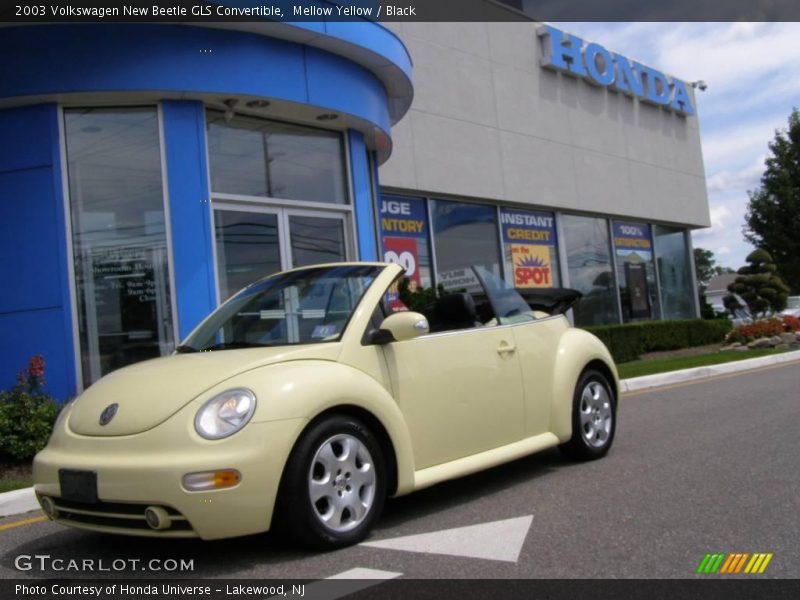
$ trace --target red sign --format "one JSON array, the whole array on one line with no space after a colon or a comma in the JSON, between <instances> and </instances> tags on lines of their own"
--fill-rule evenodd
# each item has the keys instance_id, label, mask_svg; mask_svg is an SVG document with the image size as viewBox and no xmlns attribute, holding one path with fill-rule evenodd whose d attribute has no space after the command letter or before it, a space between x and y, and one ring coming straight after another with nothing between
<instances>
[{"instance_id":1,"label":"red sign","mask_svg":"<svg viewBox=\"0 0 800 600\"><path fill-rule=\"evenodd\" d=\"M384 251L384 261L399 264L406 270L406 277L420 285L421 283L418 266L419 262L418 247L418 241L414 238L385 237L383 241Z\"/></svg>"}]
</instances>

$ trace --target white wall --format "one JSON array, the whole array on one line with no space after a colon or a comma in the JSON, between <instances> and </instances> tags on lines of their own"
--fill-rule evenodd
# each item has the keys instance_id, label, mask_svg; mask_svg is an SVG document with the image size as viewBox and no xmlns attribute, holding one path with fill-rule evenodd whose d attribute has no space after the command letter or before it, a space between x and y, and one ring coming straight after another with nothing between
<instances>
[{"instance_id":1,"label":"white wall","mask_svg":"<svg viewBox=\"0 0 800 600\"><path fill-rule=\"evenodd\" d=\"M710 225L697 116L684 117L540 67L541 44L537 34L538 23L403 23L388 24L406 43L414 62L415 97L410 112L393 130L394 148L391 158L379 170L382 187L625 216L695 227Z\"/></svg>"}]
</instances>

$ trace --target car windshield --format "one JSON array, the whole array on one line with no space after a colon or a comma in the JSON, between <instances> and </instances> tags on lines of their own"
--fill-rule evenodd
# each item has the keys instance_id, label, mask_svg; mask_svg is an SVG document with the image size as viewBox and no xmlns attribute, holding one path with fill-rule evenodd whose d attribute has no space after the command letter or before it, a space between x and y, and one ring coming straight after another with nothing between
<instances>
[{"instance_id":1,"label":"car windshield","mask_svg":"<svg viewBox=\"0 0 800 600\"><path fill-rule=\"evenodd\" d=\"M293 345L338 341L363 295L381 271L381 267L368 265L314 267L276 275L259 281L242 290L221 306L177 348L177 352L192 352L254 347Z\"/></svg>"}]
</instances>

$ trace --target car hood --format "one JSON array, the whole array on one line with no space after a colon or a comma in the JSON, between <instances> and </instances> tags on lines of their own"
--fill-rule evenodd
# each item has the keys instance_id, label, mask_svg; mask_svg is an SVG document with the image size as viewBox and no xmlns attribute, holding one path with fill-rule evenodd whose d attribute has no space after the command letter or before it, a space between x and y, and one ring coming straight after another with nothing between
<instances>
[{"instance_id":1,"label":"car hood","mask_svg":"<svg viewBox=\"0 0 800 600\"><path fill-rule=\"evenodd\" d=\"M314 359L321 360L336 360L340 350L338 342L292 347L239 349L174 355L138 363L113 372L99 380L78 397L69 414L68 427L73 433L92 436L115 436L136 434L157 426L207 390L236 375L263 366L290 361ZM116 413L106 425L100 425L101 413L112 404L118 404Z\"/></svg>"}]
</instances>

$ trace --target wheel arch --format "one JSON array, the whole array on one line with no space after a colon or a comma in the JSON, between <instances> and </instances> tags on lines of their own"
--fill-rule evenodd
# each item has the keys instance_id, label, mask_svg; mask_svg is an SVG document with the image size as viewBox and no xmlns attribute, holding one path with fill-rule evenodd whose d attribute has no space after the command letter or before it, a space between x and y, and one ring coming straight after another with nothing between
<instances>
[{"instance_id":1,"label":"wheel arch","mask_svg":"<svg viewBox=\"0 0 800 600\"><path fill-rule=\"evenodd\" d=\"M286 465L307 432L318 423L332 416L336 415L358 419L366 425L374 435L384 454L385 465L387 470L387 485L386 489L387 497L395 495L400 486L399 479L399 470L397 454L390 434L380 419L372 412L360 405L349 403L344 403L324 408L306 423L293 442L281 473L280 481L276 495L276 508L280 506L285 494L286 484ZM274 529L276 517L280 514L280 510L274 510L271 518L270 529Z\"/></svg>"},{"instance_id":2,"label":"wheel arch","mask_svg":"<svg viewBox=\"0 0 800 600\"><path fill-rule=\"evenodd\" d=\"M616 375L612 370L607 363L599 359L593 359L584 367L579 376L588 370L595 370L601 373L608 381L612 388L612 392L614 396L614 401L618 406L619 393L620 393L618 380Z\"/></svg>"},{"instance_id":3,"label":"wheel arch","mask_svg":"<svg viewBox=\"0 0 800 600\"><path fill-rule=\"evenodd\" d=\"M390 435L381 420L371 412L363 407L353 404L342 404L327 408L315 416L300 433L295 442L295 446L306 432L320 421L333 415L340 415L352 417L363 422L375 436L383 452L387 470L387 495L391 496L396 493L398 485L398 469L396 452Z\"/></svg>"},{"instance_id":4,"label":"wheel arch","mask_svg":"<svg viewBox=\"0 0 800 600\"><path fill-rule=\"evenodd\" d=\"M551 408L550 429L563 443L572 437L572 408L575 385L586 370L595 369L607 378L614 394L617 405L619 398L619 382L613 359L608 350L601 340L587 331L571 327L565 331L559 342L553 380L553 395Z\"/></svg>"}]
</instances>

